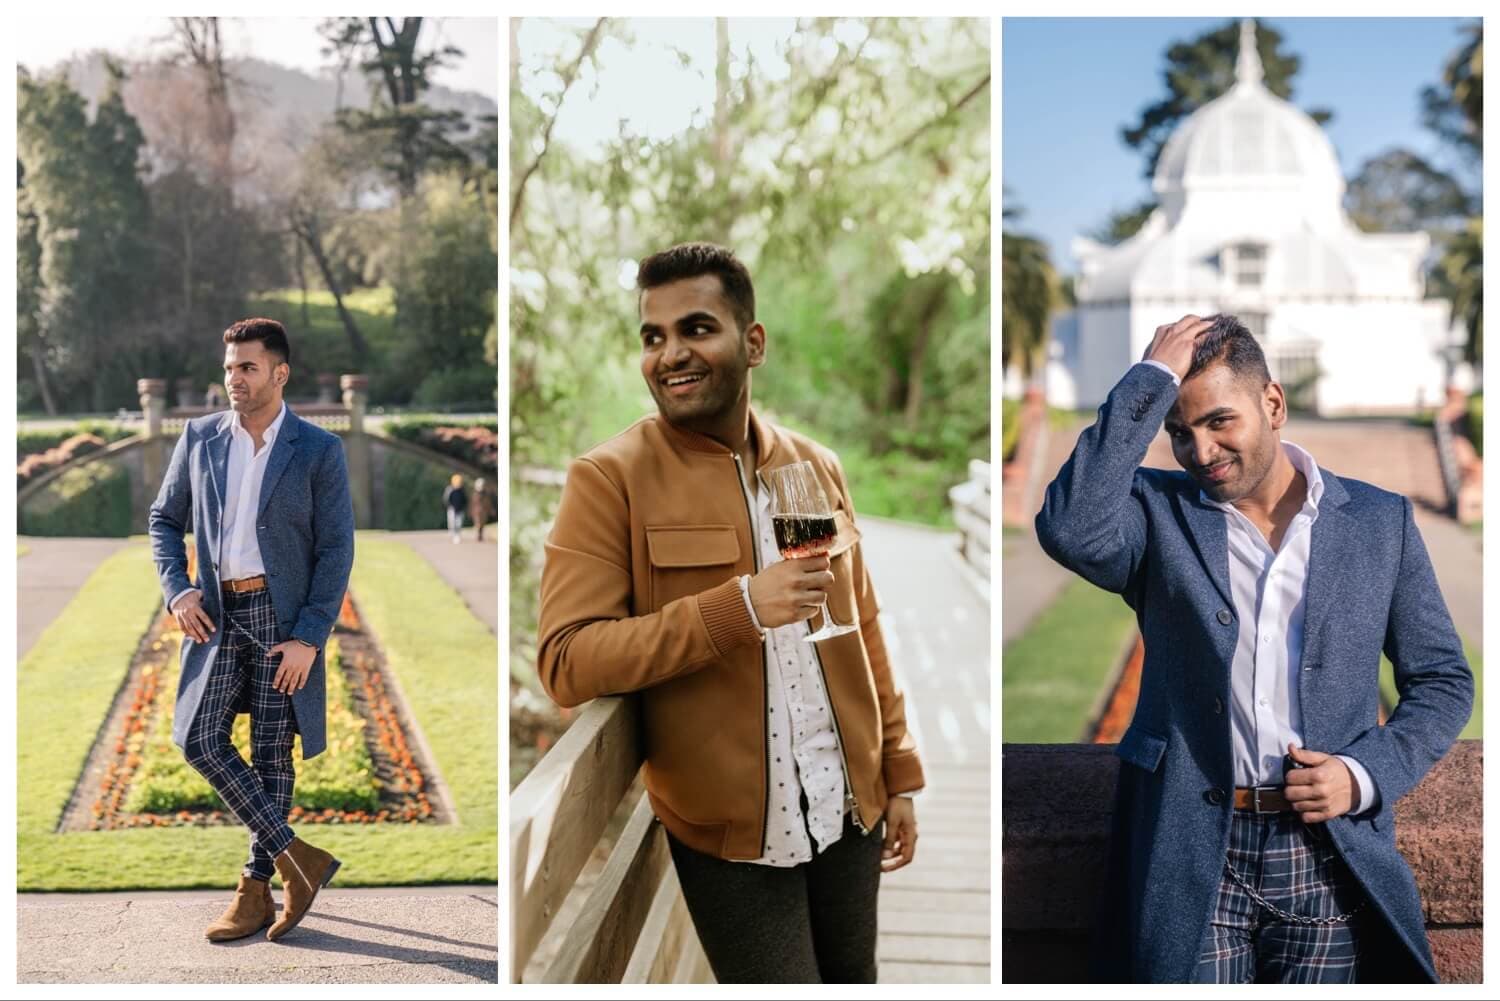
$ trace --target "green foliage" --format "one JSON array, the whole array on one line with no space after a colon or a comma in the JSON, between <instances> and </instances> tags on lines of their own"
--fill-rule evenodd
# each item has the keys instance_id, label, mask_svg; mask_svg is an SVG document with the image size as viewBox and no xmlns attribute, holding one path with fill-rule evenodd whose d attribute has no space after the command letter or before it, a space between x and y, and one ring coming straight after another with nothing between
<instances>
[{"instance_id":1,"label":"green foliage","mask_svg":"<svg viewBox=\"0 0 1500 1001\"><path fill-rule=\"evenodd\" d=\"M1004 740L1019 743L1065 743L1080 740L1089 722L1089 713L1110 681L1136 625L1133 611L1117 596L1080 579L1074 579L1026 631L1006 645L1003 655L1002 696Z\"/></svg>"},{"instance_id":2,"label":"green foliage","mask_svg":"<svg viewBox=\"0 0 1500 1001\"><path fill-rule=\"evenodd\" d=\"M249 312L278 320L286 325L293 348L293 374L288 390L295 395L310 395L316 392L316 376L321 373L340 375L358 371L331 292L312 288L305 294L292 287L267 290L247 302ZM390 394L383 380L389 366L383 359L392 357L402 348L395 324L395 290L384 285L345 293L343 303L355 318L371 349L370 402L377 405L397 402ZM202 374L205 383L222 377L221 357L211 352L203 361Z\"/></svg>"},{"instance_id":3,"label":"green foliage","mask_svg":"<svg viewBox=\"0 0 1500 1001\"><path fill-rule=\"evenodd\" d=\"M397 289L397 307L407 334L390 363L399 372L415 372L421 377L391 394L421 404L451 401L472 401L493 405L498 383L496 367L485 360L485 337L495 321L495 277L498 261L494 243L494 219L486 211L481 191L452 174L427 179L422 185L420 203L408 225L411 235L403 244L404 268Z\"/></svg>"},{"instance_id":4,"label":"green foliage","mask_svg":"<svg viewBox=\"0 0 1500 1001\"><path fill-rule=\"evenodd\" d=\"M443 491L448 484L451 472L424 461L392 452L387 455L385 462L384 498L385 528L390 531L402 531L445 528L447 523L442 501Z\"/></svg>"},{"instance_id":5,"label":"green foliage","mask_svg":"<svg viewBox=\"0 0 1500 1001\"><path fill-rule=\"evenodd\" d=\"M1467 425L1467 433L1477 452L1482 458L1483 452L1483 392L1471 395L1468 402Z\"/></svg>"},{"instance_id":6,"label":"green foliage","mask_svg":"<svg viewBox=\"0 0 1500 1001\"><path fill-rule=\"evenodd\" d=\"M989 453L989 54L982 22L958 20L819 19L803 21L778 50L786 71L771 72L743 57L733 25L706 69L719 81L723 114L665 138L640 136L627 121L617 136L588 152L542 141L557 114L568 114L567 90L621 47L635 45L629 22L610 21L579 29L564 49L549 54L526 46L512 82L511 381L513 461L555 468L653 408L637 368L635 297L629 287L636 260L688 238L713 240L734 248L755 276L758 318L768 331L768 363L754 373L753 392L758 404L830 444L943 465L950 484L963 480L968 459ZM887 509L932 508L881 501ZM856 484L855 504L870 507Z\"/></svg>"},{"instance_id":7,"label":"green foliage","mask_svg":"<svg viewBox=\"0 0 1500 1001\"><path fill-rule=\"evenodd\" d=\"M110 443L134 436L136 431L113 422L99 421L80 421L69 425L31 428L17 427L17 456L18 460L30 455L45 452L57 446L69 438L79 434L95 435Z\"/></svg>"},{"instance_id":8,"label":"green foliage","mask_svg":"<svg viewBox=\"0 0 1500 1001\"><path fill-rule=\"evenodd\" d=\"M1020 401L1009 398L1002 398L1002 440L1001 451L1002 461L1009 461L1019 439L1019 423Z\"/></svg>"},{"instance_id":9,"label":"green foliage","mask_svg":"<svg viewBox=\"0 0 1500 1001\"><path fill-rule=\"evenodd\" d=\"M498 474L498 421L494 419L481 419L466 421L456 421L433 417L416 417L386 421L382 428L388 436L416 444L445 454L485 470L490 475L492 484Z\"/></svg>"},{"instance_id":10,"label":"green foliage","mask_svg":"<svg viewBox=\"0 0 1500 1001\"><path fill-rule=\"evenodd\" d=\"M1058 298L1056 277L1045 243L1034 237L1004 232L1002 238L1002 359L1006 370L1014 363L1027 380L1045 364L1046 346L1050 338L1050 318Z\"/></svg>"},{"instance_id":11,"label":"green foliage","mask_svg":"<svg viewBox=\"0 0 1500 1001\"><path fill-rule=\"evenodd\" d=\"M41 536L94 537L128 537L131 533L131 494L129 473L111 461L87 463L63 473L40 490L19 512L19 534Z\"/></svg>"},{"instance_id":12,"label":"green foliage","mask_svg":"<svg viewBox=\"0 0 1500 1001\"><path fill-rule=\"evenodd\" d=\"M295 738L293 758L296 775L292 805L309 810L335 809L376 811L379 807L379 791L364 733L366 722L357 713L343 670L336 636L327 645L325 673L327 686L327 750L310 761L302 759L300 737ZM157 698L158 712L143 750L141 768L136 772L124 804L125 812L175 813L180 810L227 809L207 781L189 765L172 739L172 723L179 673L178 657L174 653L168 660ZM250 761L250 716L238 715L230 738L245 761Z\"/></svg>"},{"instance_id":13,"label":"green foliage","mask_svg":"<svg viewBox=\"0 0 1500 1001\"><path fill-rule=\"evenodd\" d=\"M1344 201L1345 208L1356 225L1366 232L1408 232L1425 231L1440 239L1473 210L1472 200L1455 179L1410 150L1396 147L1366 161L1348 185Z\"/></svg>"},{"instance_id":14,"label":"green foliage","mask_svg":"<svg viewBox=\"0 0 1500 1001\"><path fill-rule=\"evenodd\" d=\"M142 334L153 249L146 237L149 212L142 165L143 135L122 98L123 71L110 63L111 82L89 120L85 101L62 75L39 81L22 70L18 82L17 151L28 197L20 210L35 217L23 220L20 266L31 285L20 301L31 310L24 323L33 360L49 372L60 407L75 399L85 404L75 409L101 410L128 400L121 374L130 366L131 348Z\"/></svg>"},{"instance_id":15,"label":"green foliage","mask_svg":"<svg viewBox=\"0 0 1500 1001\"><path fill-rule=\"evenodd\" d=\"M1158 205L1154 198L1145 198L1132 207L1112 213L1103 224L1089 234L1094 240L1107 245L1117 245L1135 235L1145 224Z\"/></svg>"}]
</instances>

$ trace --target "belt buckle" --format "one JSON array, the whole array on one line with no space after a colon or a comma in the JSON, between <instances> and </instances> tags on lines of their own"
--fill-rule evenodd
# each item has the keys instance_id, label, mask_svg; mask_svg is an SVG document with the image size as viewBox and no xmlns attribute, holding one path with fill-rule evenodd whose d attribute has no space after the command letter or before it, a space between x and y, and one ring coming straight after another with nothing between
<instances>
[{"instance_id":1,"label":"belt buckle","mask_svg":"<svg viewBox=\"0 0 1500 1001\"><path fill-rule=\"evenodd\" d=\"M1252 797L1252 811L1258 814L1263 812L1261 805L1261 794L1263 786L1256 786L1251 789Z\"/></svg>"}]
</instances>

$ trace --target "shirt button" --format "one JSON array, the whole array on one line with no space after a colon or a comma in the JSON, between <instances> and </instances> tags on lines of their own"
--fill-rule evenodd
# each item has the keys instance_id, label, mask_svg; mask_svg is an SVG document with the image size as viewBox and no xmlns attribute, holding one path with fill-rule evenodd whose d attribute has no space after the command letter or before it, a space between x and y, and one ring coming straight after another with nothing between
<instances>
[{"instance_id":1,"label":"shirt button","mask_svg":"<svg viewBox=\"0 0 1500 1001\"><path fill-rule=\"evenodd\" d=\"M1231 613L1228 609L1221 609L1218 612L1216 617L1221 624L1226 625L1230 624L1233 617Z\"/></svg>"},{"instance_id":2,"label":"shirt button","mask_svg":"<svg viewBox=\"0 0 1500 1001\"><path fill-rule=\"evenodd\" d=\"M1263 698L1258 700L1258 704L1263 707L1270 705L1267 699Z\"/></svg>"}]
</instances>

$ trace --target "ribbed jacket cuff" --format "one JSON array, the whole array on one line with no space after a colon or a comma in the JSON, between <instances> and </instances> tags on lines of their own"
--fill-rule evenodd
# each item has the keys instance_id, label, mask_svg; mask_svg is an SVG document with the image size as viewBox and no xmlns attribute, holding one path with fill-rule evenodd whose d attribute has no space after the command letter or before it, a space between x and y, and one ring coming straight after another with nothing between
<instances>
[{"instance_id":1,"label":"ribbed jacket cuff","mask_svg":"<svg viewBox=\"0 0 1500 1001\"><path fill-rule=\"evenodd\" d=\"M749 615L738 578L732 578L724 583L699 595L698 608L715 650L721 654L739 645L758 644L762 637Z\"/></svg>"},{"instance_id":2,"label":"ribbed jacket cuff","mask_svg":"<svg viewBox=\"0 0 1500 1001\"><path fill-rule=\"evenodd\" d=\"M882 769L887 795L898 795L921 789L925 786L923 770L919 757L912 751L884 758Z\"/></svg>"}]
</instances>

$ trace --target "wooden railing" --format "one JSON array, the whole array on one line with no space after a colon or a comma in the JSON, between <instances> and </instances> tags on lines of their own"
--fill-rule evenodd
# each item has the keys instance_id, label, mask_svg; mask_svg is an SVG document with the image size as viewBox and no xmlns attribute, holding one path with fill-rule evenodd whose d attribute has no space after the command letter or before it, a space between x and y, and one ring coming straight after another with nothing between
<instances>
[{"instance_id":1,"label":"wooden railing","mask_svg":"<svg viewBox=\"0 0 1500 1001\"><path fill-rule=\"evenodd\" d=\"M962 555L967 562L987 579L990 573L991 473L990 463L980 460L971 460L968 467L969 479L951 488L948 493L953 509L954 520L961 536Z\"/></svg>"},{"instance_id":2,"label":"wooden railing","mask_svg":"<svg viewBox=\"0 0 1500 1001\"><path fill-rule=\"evenodd\" d=\"M638 774L642 763L639 712L634 698L600 698L588 704L568 730L510 795L510 822L512 979L516 982L575 983L713 982L688 913L670 859L665 832L653 815Z\"/></svg>"}]
</instances>

